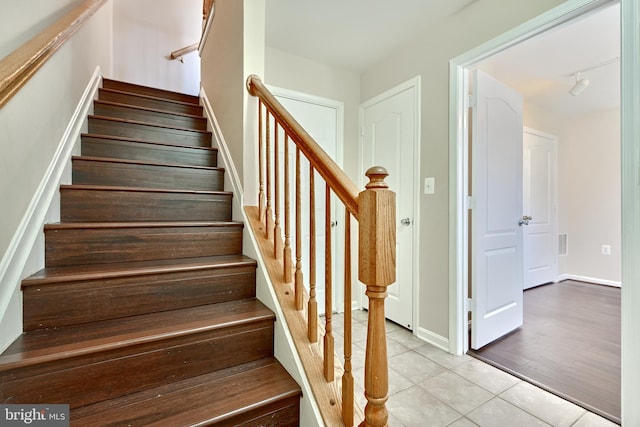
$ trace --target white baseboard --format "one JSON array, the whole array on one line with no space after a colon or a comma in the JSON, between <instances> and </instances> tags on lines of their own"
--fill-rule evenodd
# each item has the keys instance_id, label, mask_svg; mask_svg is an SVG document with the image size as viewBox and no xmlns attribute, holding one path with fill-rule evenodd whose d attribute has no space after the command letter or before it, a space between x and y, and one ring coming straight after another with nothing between
<instances>
[{"instance_id":1,"label":"white baseboard","mask_svg":"<svg viewBox=\"0 0 640 427\"><path fill-rule=\"evenodd\" d=\"M613 281L605 279L601 279L592 277L578 275L568 274L564 274L559 276L557 280L558 282L566 280L572 280L591 283L615 287L621 287L622 283L618 281Z\"/></svg>"},{"instance_id":2,"label":"white baseboard","mask_svg":"<svg viewBox=\"0 0 640 427\"><path fill-rule=\"evenodd\" d=\"M34 246L43 230L49 209L58 193L65 171L69 167L72 153L77 143L101 81L101 69L97 66L63 134L52 159L20 223L15 232L4 256L0 261L0 281L3 285L0 289L0 328L3 332L0 341L0 351L2 351L22 333L22 307L10 307L11 304L21 303L21 298L15 298L15 292L19 291L21 279L36 271L29 271L32 266L44 266L44 252L38 254L39 260L31 260Z\"/></svg>"},{"instance_id":3,"label":"white baseboard","mask_svg":"<svg viewBox=\"0 0 640 427\"><path fill-rule=\"evenodd\" d=\"M417 337L428 343L445 351L448 352L450 351L449 346L449 339L442 336L426 329L418 327L416 333L417 333Z\"/></svg>"}]
</instances>

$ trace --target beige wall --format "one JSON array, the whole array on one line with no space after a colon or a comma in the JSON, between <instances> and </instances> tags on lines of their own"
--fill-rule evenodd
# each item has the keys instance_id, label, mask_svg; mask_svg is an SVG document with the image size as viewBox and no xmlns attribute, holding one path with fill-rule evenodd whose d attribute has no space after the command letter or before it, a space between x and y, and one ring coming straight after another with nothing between
<instances>
[{"instance_id":1,"label":"beige wall","mask_svg":"<svg viewBox=\"0 0 640 427\"><path fill-rule=\"evenodd\" d=\"M59 215L58 209L49 209L49 204L56 200L37 200L37 195L42 193L56 161L56 156L66 138L65 132L98 65L104 73L110 72L112 65L112 3L108 2L65 44L49 60L20 91L0 111L0 194L3 199L0 229L0 349L21 328L19 288L20 279L42 267L44 263L44 252L42 246L42 226L38 225L38 243L22 227L35 217L45 216L44 211L51 211L44 219L48 222L58 221ZM0 27L6 28L7 21L16 20L22 23L51 21L50 16L59 16L61 10L67 10L64 2L56 2L63 5L58 9L49 8L42 14L28 2L14 1L8 15L3 12L0 18ZM21 35L26 25L16 25L24 28L18 31Z\"/></svg>"},{"instance_id":2,"label":"beige wall","mask_svg":"<svg viewBox=\"0 0 640 427\"><path fill-rule=\"evenodd\" d=\"M358 170L359 119L360 89L360 73L340 69L305 58L267 47L265 61L265 82L274 86L338 101L344 103L344 142L343 167L354 182L359 183L364 175L362 171Z\"/></svg>"},{"instance_id":3,"label":"beige wall","mask_svg":"<svg viewBox=\"0 0 640 427\"><path fill-rule=\"evenodd\" d=\"M184 63L167 59L171 52L199 42L202 30L202 0L114 0L114 72L112 77L116 79L159 88L197 95L200 87L200 59L197 52L192 52L183 56Z\"/></svg>"},{"instance_id":4,"label":"beige wall","mask_svg":"<svg viewBox=\"0 0 640 427\"><path fill-rule=\"evenodd\" d=\"M449 60L561 3L561 0L545 0L533 2L517 2L505 0L478 0L434 28L428 29L413 42L361 75L361 100L365 101L386 90L417 75L422 75L421 166L420 177L434 176L436 180L436 194L429 196L423 196L419 202L421 215L419 299L419 312L418 327L445 338L449 336L449 316L448 309L449 287L448 228L450 219L448 193L448 166Z\"/></svg>"},{"instance_id":5,"label":"beige wall","mask_svg":"<svg viewBox=\"0 0 640 427\"><path fill-rule=\"evenodd\" d=\"M559 230L568 234L568 257L559 257L562 261L560 273L585 278L592 278L607 282L621 282L621 215L620 110L616 109L583 116L565 119L558 133L559 146L558 153L558 162ZM611 245L611 255L603 255L600 248L602 244Z\"/></svg>"}]
</instances>

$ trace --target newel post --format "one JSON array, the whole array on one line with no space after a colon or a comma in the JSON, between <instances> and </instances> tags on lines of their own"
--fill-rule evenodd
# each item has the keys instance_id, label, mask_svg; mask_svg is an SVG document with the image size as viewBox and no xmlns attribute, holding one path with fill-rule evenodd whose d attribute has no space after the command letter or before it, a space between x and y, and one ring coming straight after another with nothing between
<instances>
[{"instance_id":1,"label":"newel post","mask_svg":"<svg viewBox=\"0 0 640 427\"><path fill-rule=\"evenodd\" d=\"M359 226L359 280L367 286L366 294L369 300L368 325L365 366L365 395L367 402L365 409L365 419L361 425L365 427L388 427L388 412L385 405L388 397L388 368L384 305L388 286L396 281L396 200L395 193L389 189L384 179L388 174L383 167L373 167L365 172L370 181L359 195L358 202Z\"/></svg>"}]
</instances>

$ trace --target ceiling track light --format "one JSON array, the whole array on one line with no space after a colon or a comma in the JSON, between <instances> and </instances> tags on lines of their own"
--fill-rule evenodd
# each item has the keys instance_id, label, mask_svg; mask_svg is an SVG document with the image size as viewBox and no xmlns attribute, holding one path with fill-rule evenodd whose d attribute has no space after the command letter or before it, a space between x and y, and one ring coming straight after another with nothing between
<instances>
[{"instance_id":1,"label":"ceiling track light","mask_svg":"<svg viewBox=\"0 0 640 427\"><path fill-rule=\"evenodd\" d=\"M569 90L569 93L574 96L578 96L579 95L589 86L590 82L589 80L581 77L581 73L579 71L576 75L576 82L573 87Z\"/></svg>"}]
</instances>

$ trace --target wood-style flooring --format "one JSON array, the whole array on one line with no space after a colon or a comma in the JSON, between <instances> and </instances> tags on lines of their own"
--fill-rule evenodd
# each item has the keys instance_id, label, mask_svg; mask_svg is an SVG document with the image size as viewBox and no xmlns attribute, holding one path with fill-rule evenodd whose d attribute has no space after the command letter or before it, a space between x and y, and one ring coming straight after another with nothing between
<instances>
[{"instance_id":1,"label":"wood-style flooring","mask_svg":"<svg viewBox=\"0 0 640 427\"><path fill-rule=\"evenodd\" d=\"M506 371L620 424L621 408L620 394L621 386L621 338L620 331L621 289L573 281L564 281L530 289L524 292L524 325L510 334L476 351L470 351L469 354Z\"/></svg>"}]
</instances>

